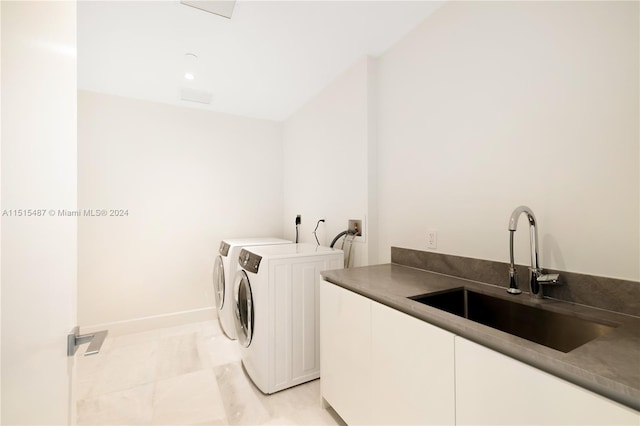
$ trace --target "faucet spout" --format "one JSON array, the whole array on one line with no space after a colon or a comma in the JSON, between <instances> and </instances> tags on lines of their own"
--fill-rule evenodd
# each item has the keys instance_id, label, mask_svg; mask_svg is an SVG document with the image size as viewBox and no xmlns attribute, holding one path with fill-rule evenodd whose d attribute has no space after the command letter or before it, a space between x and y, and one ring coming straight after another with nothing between
<instances>
[{"instance_id":1,"label":"faucet spout","mask_svg":"<svg viewBox=\"0 0 640 426\"><path fill-rule=\"evenodd\" d=\"M530 250L531 256L530 279L530 288L531 294L537 297L542 297L542 295L538 278L541 274L538 261L538 236L535 216L532 210L526 206L518 206L512 213L509 220L510 242L510 265L509 269L510 285L508 292L515 294L520 293L517 281L517 275L514 258L514 249L513 245L514 235L517 229L518 220L522 214L526 214L527 219L529 223L530 237Z\"/></svg>"},{"instance_id":2,"label":"faucet spout","mask_svg":"<svg viewBox=\"0 0 640 426\"><path fill-rule=\"evenodd\" d=\"M517 275L517 271L515 267L514 256L514 251L513 247L514 235L515 231L510 230L510 253L509 282L509 287L507 291L512 294L520 294L521 290L518 287Z\"/></svg>"}]
</instances>

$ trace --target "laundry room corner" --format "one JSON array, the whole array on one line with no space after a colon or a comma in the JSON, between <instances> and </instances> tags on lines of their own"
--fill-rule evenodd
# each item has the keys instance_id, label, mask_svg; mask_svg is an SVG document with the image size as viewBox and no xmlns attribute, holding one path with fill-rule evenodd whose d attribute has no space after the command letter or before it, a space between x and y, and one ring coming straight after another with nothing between
<instances>
[{"instance_id":1,"label":"laundry room corner","mask_svg":"<svg viewBox=\"0 0 640 426\"><path fill-rule=\"evenodd\" d=\"M281 123L143 101L81 90L78 99L78 204L80 209L113 209L115 214L104 217L79 216L78 269L79 326L91 329L106 325L112 334L134 332L215 318L213 287L211 283L212 263L221 240L230 235L265 236L282 234ZM249 187L257 182L263 186L249 197L237 188Z\"/></svg>"},{"instance_id":2,"label":"laundry room corner","mask_svg":"<svg viewBox=\"0 0 640 426\"><path fill-rule=\"evenodd\" d=\"M299 239L300 243L316 243L313 232L320 219L326 220L321 225L324 238L319 243L328 247L334 237L348 228L349 220L360 220L364 225L366 238L356 238L353 247L354 260L351 266L361 266L376 263L377 207L375 192L376 145L375 140L375 75L376 59L369 57L363 57L337 77L326 87L284 122L284 208L283 225L286 239L295 239L295 217L300 214Z\"/></svg>"}]
</instances>

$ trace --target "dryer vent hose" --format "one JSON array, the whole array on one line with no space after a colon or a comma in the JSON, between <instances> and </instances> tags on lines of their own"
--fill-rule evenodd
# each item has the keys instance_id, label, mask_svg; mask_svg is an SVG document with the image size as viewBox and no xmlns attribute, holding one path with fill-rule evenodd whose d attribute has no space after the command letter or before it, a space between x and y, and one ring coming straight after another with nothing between
<instances>
[{"instance_id":1,"label":"dryer vent hose","mask_svg":"<svg viewBox=\"0 0 640 426\"><path fill-rule=\"evenodd\" d=\"M343 231L335 236L330 245L331 248L333 248L335 244L341 237L346 235L349 234L355 234L355 232L350 230L347 230Z\"/></svg>"},{"instance_id":2,"label":"dryer vent hose","mask_svg":"<svg viewBox=\"0 0 640 426\"><path fill-rule=\"evenodd\" d=\"M337 235L333 240L329 247L333 248L336 243L340 238L344 236L341 248L344 252L345 256L345 260L344 267L347 268L351 267L352 259L351 253L352 254L353 243L356 236L356 232L349 230L345 230ZM344 247L346 243L347 247Z\"/></svg>"}]
</instances>

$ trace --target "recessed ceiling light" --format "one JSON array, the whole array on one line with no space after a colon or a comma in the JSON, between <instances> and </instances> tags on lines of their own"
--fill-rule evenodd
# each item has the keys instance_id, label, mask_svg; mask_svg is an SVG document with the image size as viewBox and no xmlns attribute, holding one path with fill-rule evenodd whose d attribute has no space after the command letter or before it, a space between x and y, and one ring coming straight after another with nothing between
<instances>
[{"instance_id":1,"label":"recessed ceiling light","mask_svg":"<svg viewBox=\"0 0 640 426\"><path fill-rule=\"evenodd\" d=\"M191 73L185 73L184 78L188 80L194 80L195 76Z\"/></svg>"}]
</instances>

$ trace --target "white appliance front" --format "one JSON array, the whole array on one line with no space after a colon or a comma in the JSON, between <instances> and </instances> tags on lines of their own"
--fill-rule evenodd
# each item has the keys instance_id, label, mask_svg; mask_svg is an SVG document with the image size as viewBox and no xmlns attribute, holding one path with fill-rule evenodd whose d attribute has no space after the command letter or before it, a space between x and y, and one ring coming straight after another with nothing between
<instances>
[{"instance_id":1,"label":"white appliance front","mask_svg":"<svg viewBox=\"0 0 640 426\"><path fill-rule=\"evenodd\" d=\"M344 265L344 255L342 250L306 244L290 244L278 246L252 247L242 249L239 258L240 266L234 288L236 333L240 344L243 365L256 386L266 395L318 378L320 374L319 329L319 286L320 272L331 269L342 269Z\"/></svg>"},{"instance_id":2,"label":"white appliance front","mask_svg":"<svg viewBox=\"0 0 640 426\"><path fill-rule=\"evenodd\" d=\"M269 245L291 244L291 241L278 238L264 237L258 237L256 238L242 238L226 239L222 240L214 263L213 280L215 303L218 313L220 325L225 335L232 340L236 340L236 335L233 316L234 315L233 290L233 285L236 273L239 267L237 261L240 251L243 247Z\"/></svg>"}]
</instances>

